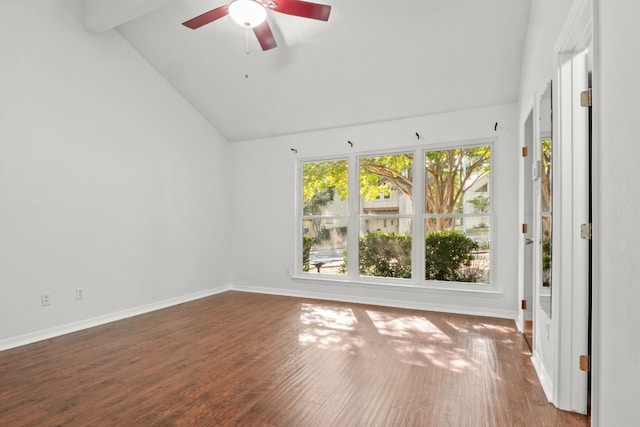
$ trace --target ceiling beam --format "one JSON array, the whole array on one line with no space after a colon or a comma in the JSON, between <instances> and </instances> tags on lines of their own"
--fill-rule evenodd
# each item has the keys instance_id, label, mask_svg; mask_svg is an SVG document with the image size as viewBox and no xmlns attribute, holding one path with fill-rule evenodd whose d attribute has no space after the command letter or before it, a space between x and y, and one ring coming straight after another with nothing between
<instances>
[{"instance_id":1,"label":"ceiling beam","mask_svg":"<svg viewBox=\"0 0 640 427\"><path fill-rule=\"evenodd\" d=\"M95 33L100 33L114 28L117 26L143 15L165 6L176 0L84 0L85 8L85 28L89 31Z\"/></svg>"}]
</instances>

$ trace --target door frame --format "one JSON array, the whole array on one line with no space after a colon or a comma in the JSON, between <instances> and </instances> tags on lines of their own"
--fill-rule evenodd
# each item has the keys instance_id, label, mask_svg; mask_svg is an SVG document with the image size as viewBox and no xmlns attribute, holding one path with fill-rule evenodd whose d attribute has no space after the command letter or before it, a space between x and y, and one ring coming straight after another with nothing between
<instances>
[{"instance_id":1,"label":"door frame","mask_svg":"<svg viewBox=\"0 0 640 427\"><path fill-rule=\"evenodd\" d=\"M555 346L554 383L552 401L558 408L581 413L588 413L588 373L580 370L579 365L580 356L589 354L589 241L580 237L580 225L589 222L589 186L588 109L579 105L579 93L588 88L589 58L593 38L593 5L591 0L575 0L564 28L554 48L557 88L554 105L554 134L558 142L558 158L554 161L559 170L554 176L557 186L554 195L556 229L559 235L554 242L554 261L553 269L559 271L556 277L552 310L554 314L557 330Z\"/></svg>"},{"instance_id":2,"label":"door frame","mask_svg":"<svg viewBox=\"0 0 640 427\"><path fill-rule=\"evenodd\" d=\"M531 168L533 152L533 141L535 137L538 107L534 96L529 101L524 111L528 112L524 117L519 127L519 140L523 142L521 149L527 148L529 153L526 157L520 153L520 162L519 185L520 192L519 203L519 217L521 221L520 228L527 224L528 232L524 233L522 229L519 230L518 261L518 308L516 318L516 324L519 332L524 333L526 320L535 321L535 298L533 294L533 279L525 276L527 272L526 264L529 263L529 270L533 271L534 260L531 250L527 251L526 239L531 237L533 233L532 220L533 213L528 211L528 207L532 212L533 208L531 205L533 189L526 191L526 186L533 187L531 176ZM531 117L531 135L527 136L527 123ZM520 304L522 300L527 300L527 310L523 309ZM527 319L526 311L531 313L531 319Z\"/></svg>"}]
</instances>

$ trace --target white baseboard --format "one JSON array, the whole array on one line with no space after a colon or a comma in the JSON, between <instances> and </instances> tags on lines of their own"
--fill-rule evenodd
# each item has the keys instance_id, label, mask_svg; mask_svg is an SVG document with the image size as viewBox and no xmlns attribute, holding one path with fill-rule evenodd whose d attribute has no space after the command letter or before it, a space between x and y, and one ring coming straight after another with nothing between
<instances>
[{"instance_id":1,"label":"white baseboard","mask_svg":"<svg viewBox=\"0 0 640 427\"><path fill-rule=\"evenodd\" d=\"M543 364L538 356L536 352L534 352L531 357L531 360L546 397L549 402L555 404L553 401L553 385L552 380L546 371Z\"/></svg>"},{"instance_id":2,"label":"white baseboard","mask_svg":"<svg viewBox=\"0 0 640 427\"><path fill-rule=\"evenodd\" d=\"M176 305L206 297L227 291L231 289L229 286L221 286L190 294L144 305L79 321L66 324L31 333L16 337L0 340L0 351L25 345L93 327L119 320L154 311Z\"/></svg>"},{"instance_id":3,"label":"white baseboard","mask_svg":"<svg viewBox=\"0 0 640 427\"><path fill-rule=\"evenodd\" d=\"M524 322L525 320L522 314L522 312L520 309L516 315L515 321L518 332L523 333L524 333Z\"/></svg>"},{"instance_id":4,"label":"white baseboard","mask_svg":"<svg viewBox=\"0 0 640 427\"><path fill-rule=\"evenodd\" d=\"M515 320L516 312L509 310L502 310L461 306L434 304L420 301L384 299L372 297L354 296L324 292L314 292L286 289L266 287L241 285L231 285L231 290L247 292L315 299L382 306L420 310L471 315L502 318Z\"/></svg>"}]
</instances>

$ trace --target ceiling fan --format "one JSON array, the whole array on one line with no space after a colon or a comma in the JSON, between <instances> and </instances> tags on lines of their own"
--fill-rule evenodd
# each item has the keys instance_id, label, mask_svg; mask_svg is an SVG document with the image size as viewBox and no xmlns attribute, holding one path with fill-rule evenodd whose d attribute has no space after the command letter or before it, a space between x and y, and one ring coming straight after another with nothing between
<instances>
[{"instance_id":1,"label":"ceiling fan","mask_svg":"<svg viewBox=\"0 0 640 427\"><path fill-rule=\"evenodd\" d=\"M182 23L186 28L197 29L229 14L238 24L247 28L252 28L261 46L263 51L277 47L272 31L266 19L267 9L285 14L319 20L327 22L332 6L297 0L234 0L227 5L221 6Z\"/></svg>"}]
</instances>

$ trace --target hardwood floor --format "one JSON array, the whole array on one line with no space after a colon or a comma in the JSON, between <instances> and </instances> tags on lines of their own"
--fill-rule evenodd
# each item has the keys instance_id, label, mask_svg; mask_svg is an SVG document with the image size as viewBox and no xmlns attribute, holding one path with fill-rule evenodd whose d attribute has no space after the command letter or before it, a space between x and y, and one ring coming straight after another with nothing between
<instances>
[{"instance_id":1,"label":"hardwood floor","mask_svg":"<svg viewBox=\"0 0 640 427\"><path fill-rule=\"evenodd\" d=\"M524 325L524 337L530 350L532 350L533 346L533 322L530 320L525 320Z\"/></svg>"},{"instance_id":2,"label":"hardwood floor","mask_svg":"<svg viewBox=\"0 0 640 427\"><path fill-rule=\"evenodd\" d=\"M587 417L557 410L547 402L530 363L528 345L510 320L427 312L236 292L229 292L0 353L0 426L305 426L588 426Z\"/></svg>"}]
</instances>

